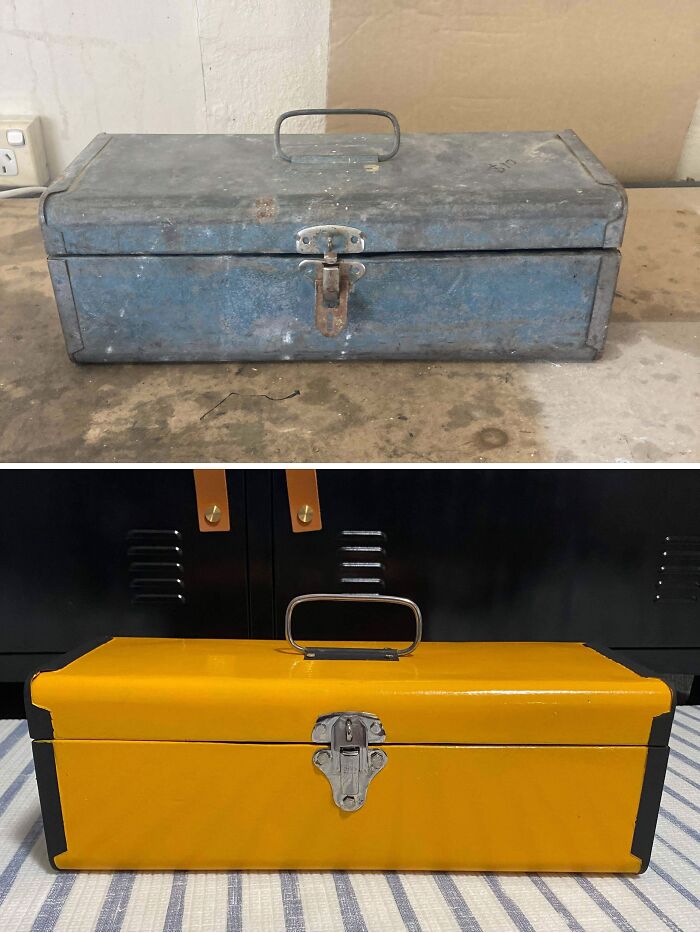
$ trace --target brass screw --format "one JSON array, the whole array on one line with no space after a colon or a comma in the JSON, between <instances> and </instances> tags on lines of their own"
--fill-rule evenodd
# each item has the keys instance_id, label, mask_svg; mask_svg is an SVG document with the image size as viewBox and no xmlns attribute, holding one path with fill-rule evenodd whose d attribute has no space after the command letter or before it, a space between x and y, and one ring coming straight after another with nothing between
<instances>
[{"instance_id":1,"label":"brass screw","mask_svg":"<svg viewBox=\"0 0 700 933\"><path fill-rule=\"evenodd\" d=\"M313 508L307 504L303 504L299 509L297 513L297 517L300 523L305 524L309 524L313 520L314 514Z\"/></svg>"},{"instance_id":2,"label":"brass screw","mask_svg":"<svg viewBox=\"0 0 700 933\"><path fill-rule=\"evenodd\" d=\"M221 519L221 510L219 506L214 504L206 508L204 515L206 522L213 525L218 523Z\"/></svg>"}]
</instances>

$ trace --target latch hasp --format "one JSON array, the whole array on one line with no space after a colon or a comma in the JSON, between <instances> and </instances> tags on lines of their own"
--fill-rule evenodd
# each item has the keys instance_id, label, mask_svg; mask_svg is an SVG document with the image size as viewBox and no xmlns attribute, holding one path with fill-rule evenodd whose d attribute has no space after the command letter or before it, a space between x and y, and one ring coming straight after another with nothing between
<instances>
[{"instance_id":1,"label":"latch hasp","mask_svg":"<svg viewBox=\"0 0 700 933\"><path fill-rule=\"evenodd\" d=\"M296 235L296 249L300 254L323 253L323 260L302 260L298 268L315 282L315 321L317 329L326 337L334 337L343 331L347 323L348 297L352 285L365 274L366 269L363 263L356 260L338 260L338 253L363 253L365 246L365 236L359 229L336 225L320 225L300 230Z\"/></svg>"},{"instance_id":2,"label":"latch hasp","mask_svg":"<svg viewBox=\"0 0 700 933\"><path fill-rule=\"evenodd\" d=\"M387 762L387 755L383 750L369 747L383 743L386 737L383 726L378 717L369 713L341 712L322 715L317 720L312 732L312 742L327 744L326 748L317 750L313 755L313 762L329 780L335 804L342 810L350 812L360 809L364 805L369 784Z\"/></svg>"}]
</instances>

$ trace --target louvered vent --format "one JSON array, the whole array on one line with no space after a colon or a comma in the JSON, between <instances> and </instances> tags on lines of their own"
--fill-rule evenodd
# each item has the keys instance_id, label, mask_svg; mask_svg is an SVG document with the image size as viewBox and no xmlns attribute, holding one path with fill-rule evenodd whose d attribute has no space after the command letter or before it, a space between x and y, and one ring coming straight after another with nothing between
<instances>
[{"instance_id":1,"label":"louvered vent","mask_svg":"<svg viewBox=\"0 0 700 933\"><path fill-rule=\"evenodd\" d=\"M697 602L700 594L700 536L669 536L665 538L656 586L656 602Z\"/></svg>"},{"instance_id":2,"label":"louvered vent","mask_svg":"<svg viewBox=\"0 0 700 933\"><path fill-rule=\"evenodd\" d=\"M344 530L339 535L339 553L338 576L342 589L349 592L382 593L385 589L386 534L379 530Z\"/></svg>"},{"instance_id":3,"label":"louvered vent","mask_svg":"<svg viewBox=\"0 0 700 933\"><path fill-rule=\"evenodd\" d=\"M127 549L130 593L132 603L137 604L165 605L184 604L185 600L183 553L181 544L182 534L176 530L148 529L133 529L127 533Z\"/></svg>"}]
</instances>

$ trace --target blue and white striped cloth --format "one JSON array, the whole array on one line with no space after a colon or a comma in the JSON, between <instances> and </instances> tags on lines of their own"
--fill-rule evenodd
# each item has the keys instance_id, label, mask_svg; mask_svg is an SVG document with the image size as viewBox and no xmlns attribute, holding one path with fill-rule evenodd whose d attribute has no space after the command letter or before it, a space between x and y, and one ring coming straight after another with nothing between
<instances>
[{"instance_id":1,"label":"blue and white striped cloth","mask_svg":"<svg viewBox=\"0 0 700 933\"><path fill-rule=\"evenodd\" d=\"M47 863L28 735L24 721L0 721L0 931L174 931L179 930L408 931L565 931L700 931L700 708L678 708L671 741L671 756L651 866L642 876L516 875L473 874L304 872L158 873L54 873Z\"/></svg>"}]
</instances>

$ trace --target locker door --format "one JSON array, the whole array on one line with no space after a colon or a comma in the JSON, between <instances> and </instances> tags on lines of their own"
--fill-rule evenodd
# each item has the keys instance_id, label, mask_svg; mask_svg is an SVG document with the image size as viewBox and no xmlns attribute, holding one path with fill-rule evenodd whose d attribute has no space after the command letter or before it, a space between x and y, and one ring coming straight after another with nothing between
<instances>
[{"instance_id":1,"label":"locker door","mask_svg":"<svg viewBox=\"0 0 700 933\"><path fill-rule=\"evenodd\" d=\"M273 481L276 630L281 637L285 604L295 594L318 591L385 592L414 598L423 609L426 640L572 640L631 647L686 647L700 644L698 591L700 539L699 471L539 470L535 471L323 470L317 471L323 531L304 534L292 533L284 477L279 470ZM315 638L352 637L387 638L410 630L410 619L393 619L382 609L308 606L298 617L299 634ZM660 568L673 566L663 555L670 548L678 553L675 564L688 573L660 572Z\"/></svg>"},{"instance_id":2,"label":"locker door","mask_svg":"<svg viewBox=\"0 0 700 933\"><path fill-rule=\"evenodd\" d=\"M247 637L250 633L248 601L247 530L244 471L230 471L228 479L231 531L205 534L199 530L192 470L7 470L0 475L0 619L0 650L7 666L13 655L62 652L81 642L103 635L203 636Z\"/></svg>"}]
</instances>

